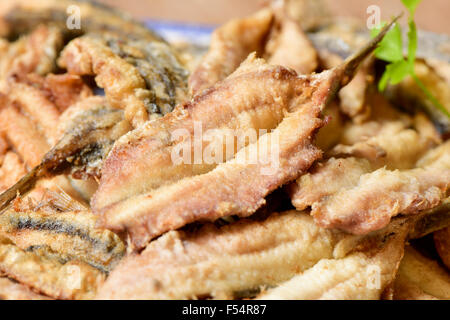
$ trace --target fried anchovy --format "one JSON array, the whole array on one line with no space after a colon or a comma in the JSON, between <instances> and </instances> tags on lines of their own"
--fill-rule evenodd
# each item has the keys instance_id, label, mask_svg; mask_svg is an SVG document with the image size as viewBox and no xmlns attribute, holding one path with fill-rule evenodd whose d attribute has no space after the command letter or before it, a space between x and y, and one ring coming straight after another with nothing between
<instances>
[{"instance_id":1,"label":"fried anchovy","mask_svg":"<svg viewBox=\"0 0 450 320\"><path fill-rule=\"evenodd\" d=\"M126 40L108 34L96 35L91 34L76 39L69 43L62 53L59 62L60 66L67 69L70 74L95 76L96 84L105 90L106 97L113 107L126 109L125 117L131 121L139 118L140 124L148 119L149 115L164 115L172 111L175 106L187 99L187 82L188 72L174 50L168 45L162 41Z\"/></svg>"},{"instance_id":2,"label":"fried anchovy","mask_svg":"<svg viewBox=\"0 0 450 320\"><path fill-rule=\"evenodd\" d=\"M42 0L38 1L18 0L3 1L0 5L0 35L4 37L7 36L13 38L34 29L37 25L45 23L50 23L59 25L66 33L67 38L72 38L88 32L112 32L124 38L129 38L142 39L148 41L161 41L161 38L142 24L134 20L130 17L115 10L107 6L99 4L93 1L57 0ZM76 24L76 17L78 7L80 11L80 28ZM74 27L69 29L67 22L71 22L70 17L73 17ZM74 7L74 11L67 10Z\"/></svg>"},{"instance_id":3,"label":"fried anchovy","mask_svg":"<svg viewBox=\"0 0 450 320\"><path fill-rule=\"evenodd\" d=\"M313 272L325 264L341 265L340 261L348 257L352 260L359 255L376 265L384 259L389 263L397 261L402 257L384 251L391 241L397 238L402 244L397 248L403 250L405 237L411 239L419 234L415 230L424 235L444 226L448 222L439 221L440 211L435 210L413 217L397 218L388 227L364 236L357 236L338 231L319 228L307 212L290 211L282 213L273 213L264 220L243 219L222 227L207 224L195 231L186 230L169 232L149 244L142 253L129 255L110 275L106 282L98 291L97 299L195 299L208 297L217 299L248 298L266 287L274 287L304 272ZM370 260L371 255L383 252L382 259ZM381 293L378 290L363 293L368 295ZM430 224L422 222L432 219L436 222ZM396 266L390 265L389 270L396 271ZM360 266L364 271L368 264L364 263ZM346 277L351 278L354 274L347 272ZM395 272L388 275L392 281ZM320 263L324 258L327 262Z\"/></svg>"},{"instance_id":4,"label":"fried anchovy","mask_svg":"<svg viewBox=\"0 0 450 320\"><path fill-rule=\"evenodd\" d=\"M293 300L352 300L357 299L378 300L387 286L392 283L395 278L404 251L405 239L408 229L408 224L398 225L394 224L388 229L386 234L368 241L368 245L342 259L323 259L312 268L275 288L269 290L258 297L259 299L274 300L288 299ZM374 279L374 267L378 271L379 278Z\"/></svg>"},{"instance_id":5,"label":"fried anchovy","mask_svg":"<svg viewBox=\"0 0 450 320\"><path fill-rule=\"evenodd\" d=\"M0 277L0 300L50 300L50 298L36 293L26 286L16 282L8 278L4 277Z\"/></svg>"},{"instance_id":6,"label":"fried anchovy","mask_svg":"<svg viewBox=\"0 0 450 320\"><path fill-rule=\"evenodd\" d=\"M39 292L56 299L92 299L96 294L97 289L103 282L105 278L104 273L82 262L76 261L63 262L59 259L54 259L54 254L50 249L44 247L37 249L37 254L31 250L27 251L19 248L10 242L0 237L0 270L10 278L15 280Z\"/></svg>"},{"instance_id":7,"label":"fried anchovy","mask_svg":"<svg viewBox=\"0 0 450 320\"><path fill-rule=\"evenodd\" d=\"M115 141L121 136L130 130L129 123L123 119L123 111L111 108L107 103L97 105L98 99L92 97L92 101L96 106L83 111L75 117L67 129L63 137L44 157L41 163L33 169L24 177L12 187L0 195L0 210L4 209L18 194L24 195L32 189L40 179L68 172L72 172L75 176L86 175L96 176L100 175L101 163L108 153Z\"/></svg>"},{"instance_id":8,"label":"fried anchovy","mask_svg":"<svg viewBox=\"0 0 450 320\"><path fill-rule=\"evenodd\" d=\"M106 283L99 289L98 299L195 299L205 297L228 299L247 291L259 290L261 286L274 286L309 268L322 259L333 258L333 249L339 241L339 236L332 231L317 227L309 215L293 211L279 214L275 213L264 221L252 221L244 219L233 224L219 228L209 224L194 232L174 231L168 233L151 243L141 254L128 256L110 275Z\"/></svg>"},{"instance_id":9,"label":"fried anchovy","mask_svg":"<svg viewBox=\"0 0 450 320\"><path fill-rule=\"evenodd\" d=\"M288 97L298 102L296 108L289 113L271 133L262 136L254 143L240 150L232 160L220 164L213 170L197 176L191 176L155 190L137 195L105 208L99 208L94 201L94 213L101 215L101 225L116 231L128 231L135 246L141 249L153 238L167 231L179 228L186 224L200 220L214 220L231 215L248 216L252 214L265 203L265 197L279 187L295 179L309 168L314 161L321 157L321 151L314 146L312 141L316 132L324 123L321 119L321 113L323 109L341 87L349 82L360 64L375 48L389 28L388 26L383 33L340 67L317 75L299 76L280 67L274 67L264 74L269 78L288 74L281 86L292 86L292 92ZM257 154L257 150L268 144L278 138L280 149L267 151L265 159L258 159L255 164L250 165L246 159L247 154ZM261 89L248 93L247 99L253 102L257 100L253 97L265 94L273 94L274 90L267 92ZM242 79L243 83L249 79L259 79L251 69L246 76L244 69ZM275 157L278 161L274 167L266 161ZM270 174L260 174L265 170L274 169ZM240 100L232 98L232 103Z\"/></svg>"},{"instance_id":10,"label":"fried anchovy","mask_svg":"<svg viewBox=\"0 0 450 320\"><path fill-rule=\"evenodd\" d=\"M96 229L95 225L96 221L95 216L88 212L73 212L51 213L41 211L35 212L17 212L14 210L9 210L0 215L0 234L14 242L19 247L24 250L33 251L38 248L47 247L59 257L64 262L75 260L84 262L104 272L108 272L112 270L124 254L125 249L124 245L118 236L108 230Z\"/></svg>"}]
</instances>

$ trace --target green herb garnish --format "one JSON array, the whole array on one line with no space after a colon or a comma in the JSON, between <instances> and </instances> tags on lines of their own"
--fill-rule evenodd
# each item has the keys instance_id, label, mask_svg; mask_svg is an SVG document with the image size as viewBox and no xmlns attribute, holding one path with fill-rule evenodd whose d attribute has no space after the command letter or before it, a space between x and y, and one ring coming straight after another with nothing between
<instances>
[{"instance_id":1,"label":"green herb garnish","mask_svg":"<svg viewBox=\"0 0 450 320\"><path fill-rule=\"evenodd\" d=\"M418 43L417 27L414 18L417 7L422 0L401 0L409 12L409 19L408 23L409 27L408 38L408 55L406 59L403 54L403 43L401 27L398 23L388 32L375 51L375 56L379 59L388 62L386 69L379 82L378 87L380 91L384 91L388 84L396 85L402 81L408 76L411 76L418 86L424 93L429 100L443 113L450 118L450 113L434 96L419 79L416 74L414 66L415 62ZM372 30L372 36L376 36L380 31L382 26Z\"/></svg>"}]
</instances>

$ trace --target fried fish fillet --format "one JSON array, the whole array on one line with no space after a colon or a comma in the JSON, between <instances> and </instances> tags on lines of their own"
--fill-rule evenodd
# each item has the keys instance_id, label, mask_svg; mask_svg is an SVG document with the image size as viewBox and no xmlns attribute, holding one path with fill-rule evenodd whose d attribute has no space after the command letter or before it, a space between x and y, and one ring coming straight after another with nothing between
<instances>
[{"instance_id":1,"label":"fried fish fillet","mask_svg":"<svg viewBox=\"0 0 450 320\"><path fill-rule=\"evenodd\" d=\"M288 190L294 206L299 210L303 210L338 192L343 189L348 189L357 185L362 176L383 167L391 170L400 169L410 169L414 167L419 158L425 154L435 143L430 139L422 136L413 129L402 129L403 125L389 122L382 126L380 134L349 146L343 145L338 145L328 153L331 158L316 164L312 171L300 177L297 182L289 186Z\"/></svg>"},{"instance_id":2,"label":"fried fish fillet","mask_svg":"<svg viewBox=\"0 0 450 320\"><path fill-rule=\"evenodd\" d=\"M28 167L33 167L39 164L42 158L50 148L48 143L41 133L36 127L32 120L23 115L17 107L10 103L0 109L0 128L5 134L9 142L20 155Z\"/></svg>"},{"instance_id":3,"label":"fried fish fillet","mask_svg":"<svg viewBox=\"0 0 450 320\"><path fill-rule=\"evenodd\" d=\"M5 155L1 166L0 167L0 193L6 190L10 187L14 185L17 181L25 175L27 171L25 166L22 162L19 156L15 153L10 151Z\"/></svg>"},{"instance_id":4,"label":"fried fish fillet","mask_svg":"<svg viewBox=\"0 0 450 320\"><path fill-rule=\"evenodd\" d=\"M273 213L264 220L243 219L225 226L218 227L208 223L198 230L171 231L152 242L139 254L135 253L125 257L98 291L97 299L187 299L210 298L220 299L241 298L249 298L265 288L278 286L304 272L316 275L318 270L326 272L323 267L329 266L343 277L333 277L333 273L327 273L330 286L324 280L315 295L325 294L333 282L337 285L341 278L352 279L341 284L342 292L330 290L327 294L342 298L344 293L349 297L378 297L387 284L394 279L398 265L401 259L406 237L410 239L419 234L410 228L419 229L421 235L433 232L435 227L442 227L439 218L440 212L431 212L415 217L399 218L382 230L363 236L355 236L335 230L321 228L316 225L308 212L289 211L282 213ZM370 275L370 265L379 267L382 271L380 282L381 288L372 290L352 285L368 279L362 276ZM296 285L305 291L297 290L291 294L311 294L308 298L313 298L311 291L315 288L301 286L301 282L296 280ZM350 262L353 269L341 269L349 272L340 272L339 267L345 262ZM320 281L321 276L308 278L311 282ZM432 217L437 223L427 223Z\"/></svg>"},{"instance_id":5,"label":"fried fish fillet","mask_svg":"<svg viewBox=\"0 0 450 320\"><path fill-rule=\"evenodd\" d=\"M33 86L24 83L16 82L11 84L8 93L8 98L15 104L19 105L21 110L28 115L30 119L34 122L34 125L40 128L46 137L53 137L55 129L58 125L58 122L60 115L58 108L48 99L44 92ZM47 142L51 145L53 141L51 139Z\"/></svg>"},{"instance_id":6,"label":"fried fish fillet","mask_svg":"<svg viewBox=\"0 0 450 320\"><path fill-rule=\"evenodd\" d=\"M38 139L39 135L30 132L30 127L25 128L28 119L22 116L21 131L15 130L9 130L6 134L16 133L10 138L17 140L16 149L21 149L23 140L28 143L22 146L26 149L25 155L33 155L32 160L37 162L29 163L36 165L28 174L0 196L1 208L5 208L16 196L17 192L23 195L30 191L43 178L52 177L67 172L76 177L95 176L100 174L101 164L116 140L131 129L128 121L124 120L122 110L111 108L103 97L90 97L80 102L83 106L74 105L75 110L80 109L78 113L74 112L73 116L67 125L64 135L54 147L46 153L48 146L41 138L42 146L34 153L29 152L29 148L33 150L37 145L29 145L29 142L17 135L17 131L30 139ZM0 111L3 113L7 111L17 114L15 110L11 108ZM12 119L8 124L17 126L17 119ZM66 179L61 176L54 179ZM72 110L68 110L69 115Z\"/></svg>"},{"instance_id":7,"label":"fried fish fillet","mask_svg":"<svg viewBox=\"0 0 450 320\"><path fill-rule=\"evenodd\" d=\"M244 217L252 214L265 203L265 197L280 186L294 179L307 170L313 162L322 156L320 150L313 146L311 139L317 129L323 125L320 116L321 107L320 102L316 105L312 104L294 112L283 120L281 124L271 133L263 136L255 143L237 153L234 159L220 165L215 169L205 174L184 179L146 194L136 196L100 211L101 225L116 231L128 230L134 245L138 248L145 246L151 239L167 231L179 228L189 223L200 220L215 220L222 217L236 215ZM280 146L279 152L268 151L267 158L258 160L256 164L252 165L247 164L246 153L257 154L257 150L275 142L279 136ZM279 155L280 163L269 163ZM268 174L264 175L265 170Z\"/></svg>"},{"instance_id":8,"label":"fried fish fillet","mask_svg":"<svg viewBox=\"0 0 450 320\"><path fill-rule=\"evenodd\" d=\"M67 261L72 260L81 261L94 267L104 272L110 272L124 255L125 249L124 245L118 236L107 230L95 229L96 218L91 212L50 212L39 210L40 211L17 212L13 209L9 209L0 216L0 235L11 240L16 245L23 250L35 247L47 247Z\"/></svg>"},{"instance_id":9,"label":"fried fish fillet","mask_svg":"<svg viewBox=\"0 0 450 320\"><path fill-rule=\"evenodd\" d=\"M426 138L422 138L418 132L412 129L406 129L398 132L394 132L387 130L381 134L370 138L364 141L358 142L352 145L338 145L328 153L329 156L340 157L349 157L349 156L368 159L375 168L379 168L384 166L389 169L409 169L413 167L422 155L423 156L430 148L434 147L436 143Z\"/></svg>"},{"instance_id":10,"label":"fried fish fillet","mask_svg":"<svg viewBox=\"0 0 450 320\"><path fill-rule=\"evenodd\" d=\"M301 176L296 182L288 186L288 191L291 196L292 203L297 210L303 210L320 201L325 198L338 192L342 189L356 185L362 175L372 171L372 167L369 161L364 159L350 157L341 159L331 158L324 162L319 162L306 174Z\"/></svg>"},{"instance_id":11,"label":"fried fish fillet","mask_svg":"<svg viewBox=\"0 0 450 320\"><path fill-rule=\"evenodd\" d=\"M46 295L56 299L91 299L95 296L97 287L104 281L105 275L98 270L86 264L80 262L72 261L64 263L50 255L45 257L42 251L37 253L22 250L11 244L2 244L0 247L0 270L12 278Z\"/></svg>"},{"instance_id":12,"label":"fried fish fillet","mask_svg":"<svg viewBox=\"0 0 450 320\"><path fill-rule=\"evenodd\" d=\"M177 182L131 198L108 207L100 208L93 201L93 211L100 215L101 226L117 231L128 231L133 245L138 248L142 248L153 238L167 231L182 227L186 224L200 220L213 220L232 215L249 216L265 203L265 197L279 187L296 178L306 171L314 161L321 157L321 151L313 145L313 139L316 132L324 123L321 119L321 112L341 86L347 84L360 64L383 37L383 33L362 50L338 68L317 75L305 76L298 76L292 71L282 72L283 68L279 66L265 74L269 77L289 76L280 86L292 85L294 89L290 97L298 102L297 107L287 114L281 122L273 131L262 136L257 141L238 151L233 159L219 165L213 170L205 174L185 178ZM251 95L246 103L253 103L256 96L262 96L253 92L246 92ZM256 155L256 159L248 160L248 155ZM253 81L260 83L257 76ZM268 93L276 92L276 87Z\"/></svg>"},{"instance_id":13,"label":"fried fish fillet","mask_svg":"<svg viewBox=\"0 0 450 320\"><path fill-rule=\"evenodd\" d=\"M139 38L148 41L161 40L161 38L143 25L130 17L111 8L97 3L93 1L57 0L42 0L38 1L20 0L7 0L0 3L0 36L4 37L6 36L13 37L33 30L37 25L51 23L58 25L64 30L68 37L78 36L86 32L112 32L124 38ZM72 22L77 23L76 19L78 12L80 20L80 28L67 28L67 22ZM75 20L71 19L73 16Z\"/></svg>"},{"instance_id":14,"label":"fried fish fillet","mask_svg":"<svg viewBox=\"0 0 450 320\"><path fill-rule=\"evenodd\" d=\"M303 31L299 23L287 15L282 7L275 10L275 20L267 43L265 49L264 56L270 64L277 65L281 65L288 68L291 68L300 74L309 74L317 69L318 65L318 56L316 50L307 36Z\"/></svg>"},{"instance_id":15,"label":"fried fish fillet","mask_svg":"<svg viewBox=\"0 0 450 320\"><path fill-rule=\"evenodd\" d=\"M104 285L100 289L96 299L194 299L203 297L222 298L232 298L244 291L258 290L263 286L274 286L311 267L322 259L332 258L334 245L340 240L335 231L318 228L307 214L292 211L279 214L274 214L264 221L241 220L236 223L218 228L212 225L208 225L195 232L175 231L169 232L153 242L140 254L135 254L125 258L111 274Z\"/></svg>"},{"instance_id":16,"label":"fried fish fillet","mask_svg":"<svg viewBox=\"0 0 450 320\"><path fill-rule=\"evenodd\" d=\"M189 86L192 94L196 95L218 83L234 72L250 53L256 52L257 56L265 58L270 64L282 66L293 69L300 74L309 74L317 68L318 62L317 54L313 46L299 24L285 13L284 7L275 7L273 8L266 8L251 16L246 18L233 20L214 31L209 50L189 79Z\"/></svg>"},{"instance_id":17,"label":"fried fish fillet","mask_svg":"<svg viewBox=\"0 0 450 320\"><path fill-rule=\"evenodd\" d=\"M363 142L373 137L389 134L389 133L394 134L414 126L414 122L411 116L394 108L388 101L388 100L379 93L370 91L366 98L368 105L377 107L370 108L370 118L361 123L353 121L350 121L345 124L343 131L341 135L340 144L347 145L353 145L359 142Z\"/></svg>"},{"instance_id":18,"label":"fried fish fillet","mask_svg":"<svg viewBox=\"0 0 450 320\"><path fill-rule=\"evenodd\" d=\"M260 129L270 130L276 128L287 112L293 112L296 107L305 100L308 93L296 97L295 93L308 81L297 77L292 71L279 67L272 67L251 55L240 68L228 78L211 89L196 97L189 103L176 108L173 113L149 123L120 139L116 144L104 164L99 189L94 198L92 205L95 210L99 210L135 195L147 192L175 182L183 178L206 173L215 168L218 163L208 163L202 158L198 164L194 163L195 144L191 143L186 152L191 157L191 163L174 163L172 155L184 140L193 141L195 133L205 132L215 128L215 137L223 138L224 149L227 148L226 134L231 130L238 130L243 133L252 130L258 135ZM234 153L254 141L243 142L240 146L226 149L220 162L224 162L234 157ZM175 133L184 131L188 134L176 138ZM211 143L205 142L202 151L209 145L214 145L212 140ZM256 135L252 140L258 139Z\"/></svg>"},{"instance_id":19,"label":"fried fish fillet","mask_svg":"<svg viewBox=\"0 0 450 320\"><path fill-rule=\"evenodd\" d=\"M272 9L266 8L247 18L232 20L213 32L209 51L202 60L200 64L190 77L189 82L190 90L194 96L211 87L218 82L224 79L235 71L239 66L248 56L251 52L257 52L261 56L264 49L266 39L270 31L274 17Z\"/></svg>"},{"instance_id":20,"label":"fried fish fillet","mask_svg":"<svg viewBox=\"0 0 450 320\"><path fill-rule=\"evenodd\" d=\"M43 96L55 106L60 113L62 113L72 105L93 95L92 90L83 80L80 76L67 74L54 74L50 73L43 77L36 74L29 74L13 84L27 85L25 86L31 86L40 91L42 96ZM31 99L27 104L32 104Z\"/></svg>"},{"instance_id":21,"label":"fried fish fillet","mask_svg":"<svg viewBox=\"0 0 450 320\"><path fill-rule=\"evenodd\" d=\"M149 119L149 115L164 115L172 111L176 105L187 100L187 82L188 72L175 51L167 44L161 41L147 42L143 40L125 40L109 35L88 35L72 40L64 49L59 60L59 65L67 69L70 74L95 76L95 80L98 86L104 89L109 102L113 107L125 109L125 115L136 127Z\"/></svg>"},{"instance_id":22,"label":"fried fish fillet","mask_svg":"<svg viewBox=\"0 0 450 320\"><path fill-rule=\"evenodd\" d=\"M308 270L275 288L269 290L258 297L259 299L270 300L292 299L303 300L315 300L319 299L330 300L379 300L387 286L391 284L395 278L403 254L406 237L408 233L408 223L398 224L394 223L382 237L366 242L366 248L360 252L356 251L341 259L323 259Z\"/></svg>"},{"instance_id":23,"label":"fried fish fillet","mask_svg":"<svg viewBox=\"0 0 450 320\"><path fill-rule=\"evenodd\" d=\"M51 298L36 293L27 287L23 285L5 277L0 277L0 300L48 300Z\"/></svg>"},{"instance_id":24,"label":"fried fish fillet","mask_svg":"<svg viewBox=\"0 0 450 320\"><path fill-rule=\"evenodd\" d=\"M438 206L447 195L450 179L450 154L449 150L450 143L446 143L436 149L442 150L442 156L436 159L423 168L419 168L403 171L391 171L383 168L361 176L357 185L340 191L312 205L312 214L321 226L329 228L336 228L357 234L363 234L386 226L392 217L401 214L414 214Z\"/></svg>"},{"instance_id":25,"label":"fried fish fillet","mask_svg":"<svg viewBox=\"0 0 450 320\"><path fill-rule=\"evenodd\" d=\"M16 41L8 45L7 49L0 58L0 68L1 88L4 92L7 87L8 82L11 77L16 77L20 78L30 73L35 73L41 75L46 75L56 69L56 60L63 45L63 40L61 30L53 26L41 25L28 35L21 37Z\"/></svg>"}]
</instances>

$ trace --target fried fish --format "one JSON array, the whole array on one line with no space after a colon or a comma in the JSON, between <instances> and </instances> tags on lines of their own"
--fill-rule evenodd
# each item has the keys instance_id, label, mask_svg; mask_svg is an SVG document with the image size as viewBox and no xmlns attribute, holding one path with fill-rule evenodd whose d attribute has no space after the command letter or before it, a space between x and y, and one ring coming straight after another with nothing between
<instances>
[{"instance_id":1,"label":"fried fish","mask_svg":"<svg viewBox=\"0 0 450 320\"><path fill-rule=\"evenodd\" d=\"M99 207L97 202L93 201L93 211L101 217L101 225L116 231L128 231L135 247L142 248L153 238L167 231L181 227L189 223L200 220L213 220L232 215L249 216L265 203L264 198L280 186L295 179L307 170L313 162L321 157L321 151L314 146L313 139L316 132L324 123L321 117L321 112L341 86L349 82L360 64L382 38L383 32L360 52L348 60L344 65L318 75L299 76L294 72L281 67L269 68L270 72L262 73L267 77L277 77L283 79L281 87L292 86L293 92L290 98L296 101L297 107L288 113L273 131L260 137L256 143L251 144L237 152L233 159L218 165L215 169L204 174L186 178L146 193L139 194L109 206ZM258 150L266 150L265 156L257 158L255 164L249 164L248 154L258 154ZM258 77L254 77L252 72L244 73L240 81L260 82ZM247 89L246 93L251 95L246 101L253 104L260 95ZM267 150L268 145L280 146L278 150ZM160 120L170 124L171 117ZM277 88L273 88L268 94L276 93ZM271 170L269 174L260 173Z\"/></svg>"},{"instance_id":2,"label":"fried fish","mask_svg":"<svg viewBox=\"0 0 450 320\"><path fill-rule=\"evenodd\" d=\"M43 0L39 1L17 0L3 1L0 5L0 36L12 38L30 31L40 24L46 24L50 23L58 25L63 30L67 33L66 38L70 38L81 35L88 32L112 32L124 38L130 37L147 41L161 41L160 37L140 23L135 21L129 16L119 12L109 7L93 1L57 0ZM76 24L69 29L67 21L72 21ZM79 27L76 25L77 17L81 19ZM72 20L68 18L75 18Z\"/></svg>"},{"instance_id":3,"label":"fried fish","mask_svg":"<svg viewBox=\"0 0 450 320\"><path fill-rule=\"evenodd\" d=\"M178 56L177 52L163 41L152 41L123 39L112 35L91 35L75 38L64 49L59 60L59 65L67 69L70 74L95 76L95 80L98 86L104 89L107 99L113 107L125 109L125 117L137 127L153 116L166 114L172 111L176 105L187 100L187 78L189 73Z\"/></svg>"}]
</instances>

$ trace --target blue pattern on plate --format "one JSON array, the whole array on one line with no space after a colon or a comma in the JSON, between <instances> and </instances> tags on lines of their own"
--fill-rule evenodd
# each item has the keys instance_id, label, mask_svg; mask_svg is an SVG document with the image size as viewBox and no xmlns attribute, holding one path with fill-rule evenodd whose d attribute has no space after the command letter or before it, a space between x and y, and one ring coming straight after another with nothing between
<instances>
[{"instance_id":1,"label":"blue pattern on plate","mask_svg":"<svg viewBox=\"0 0 450 320\"><path fill-rule=\"evenodd\" d=\"M183 41L202 46L208 46L210 41L211 34L215 27L208 25L200 25L184 23L173 22L158 20L147 20L143 23L148 27L153 30L167 40L171 42L179 41Z\"/></svg>"}]
</instances>

